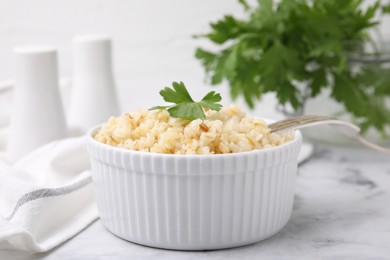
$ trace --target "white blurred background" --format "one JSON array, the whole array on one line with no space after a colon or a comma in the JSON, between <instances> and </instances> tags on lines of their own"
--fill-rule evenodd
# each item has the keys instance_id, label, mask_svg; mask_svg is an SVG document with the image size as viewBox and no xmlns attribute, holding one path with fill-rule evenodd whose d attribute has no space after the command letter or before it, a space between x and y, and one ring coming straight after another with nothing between
<instances>
[{"instance_id":1,"label":"white blurred background","mask_svg":"<svg viewBox=\"0 0 390 260\"><path fill-rule=\"evenodd\" d=\"M194 53L197 46L208 47L206 40L193 39L192 35L208 32L210 22L216 20L226 14L242 15L243 11L237 0L145 0L141 1L107 0L103 1L93 0L36 0L32 1L22 0L0 0L0 80L13 78L13 58L12 49L14 45L29 44L46 44L56 46L59 52L60 77L72 77L72 59L71 44L73 35L94 33L111 35L113 40L113 62L119 97L122 111L129 111L139 108L146 108L163 103L157 92L163 87L168 85L173 81L182 81L189 87L195 98L200 98L204 93L212 88L222 93L225 105L230 102L229 93L227 85L212 87L204 83L205 75L199 61L195 59ZM272 95L267 95L252 113L258 116L280 119L281 115L275 112L275 102ZM381 29L385 33L390 31L390 20L382 24ZM238 103L243 104L239 99Z\"/></svg>"}]
</instances>

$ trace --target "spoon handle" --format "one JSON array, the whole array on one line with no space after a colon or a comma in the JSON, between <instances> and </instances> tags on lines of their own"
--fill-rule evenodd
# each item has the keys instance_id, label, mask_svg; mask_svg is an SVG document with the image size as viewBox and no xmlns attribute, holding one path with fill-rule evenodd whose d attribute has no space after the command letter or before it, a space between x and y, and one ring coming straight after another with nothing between
<instances>
[{"instance_id":1,"label":"spoon handle","mask_svg":"<svg viewBox=\"0 0 390 260\"><path fill-rule=\"evenodd\" d=\"M307 127L326 124L334 126L342 132L348 135L353 137L362 144L370 148L380 152L386 153L390 153L390 149L378 145L369 141L361 136L359 127L349 122L334 118L325 116L307 115L302 116L290 118L273 123L269 125L271 132L274 132L290 130L295 130Z\"/></svg>"}]
</instances>

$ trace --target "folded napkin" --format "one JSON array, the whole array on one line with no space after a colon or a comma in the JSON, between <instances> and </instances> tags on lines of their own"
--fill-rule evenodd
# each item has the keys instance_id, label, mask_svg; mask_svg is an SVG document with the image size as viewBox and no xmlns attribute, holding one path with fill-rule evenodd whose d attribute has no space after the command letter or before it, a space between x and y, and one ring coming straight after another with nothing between
<instances>
[{"instance_id":1,"label":"folded napkin","mask_svg":"<svg viewBox=\"0 0 390 260\"><path fill-rule=\"evenodd\" d=\"M12 249L39 252L47 251L70 238L79 232L98 217L95 201L89 164L89 159L86 149L84 136L55 141L39 148L13 164L6 163L4 160L0 160L0 249Z\"/></svg>"}]
</instances>

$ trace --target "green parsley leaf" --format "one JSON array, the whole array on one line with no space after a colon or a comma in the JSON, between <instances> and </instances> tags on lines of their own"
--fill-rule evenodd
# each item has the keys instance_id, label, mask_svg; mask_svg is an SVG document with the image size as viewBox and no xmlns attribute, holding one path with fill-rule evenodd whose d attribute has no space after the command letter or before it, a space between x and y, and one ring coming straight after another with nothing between
<instances>
[{"instance_id":1,"label":"green parsley leaf","mask_svg":"<svg viewBox=\"0 0 390 260\"><path fill-rule=\"evenodd\" d=\"M247 11L251 8L250 7L246 0L238 0L241 5L243 6L245 11Z\"/></svg>"},{"instance_id":2,"label":"green parsley leaf","mask_svg":"<svg viewBox=\"0 0 390 260\"><path fill-rule=\"evenodd\" d=\"M166 87L162 90L161 89L160 94L166 102L173 103L193 102L194 102L189 94L187 90L182 82L178 83L176 82L172 82L173 89Z\"/></svg>"},{"instance_id":3,"label":"green parsley leaf","mask_svg":"<svg viewBox=\"0 0 390 260\"><path fill-rule=\"evenodd\" d=\"M160 94L166 102L173 103L176 105L168 106L156 106L149 109L150 110L163 109L167 109L171 116L177 118L188 119L186 120L205 119L206 117L203 108L219 111L222 107L222 105L218 103L222 99L219 93L212 91L208 93L203 97L201 101L197 102L194 101L188 92L183 82L178 83L173 81L172 88L166 87L160 91Z\"/></svg>"},{"instance_id":4,"label":"green parsley leaf","mask_svg":"<svg viewBox=\"0 0 390 260\"><path fill-rule=\"evenodd\" d=\"M155 106L149 109L150 110L160 110L169 108L169 106Z\"/></svg>"}]
</instances>

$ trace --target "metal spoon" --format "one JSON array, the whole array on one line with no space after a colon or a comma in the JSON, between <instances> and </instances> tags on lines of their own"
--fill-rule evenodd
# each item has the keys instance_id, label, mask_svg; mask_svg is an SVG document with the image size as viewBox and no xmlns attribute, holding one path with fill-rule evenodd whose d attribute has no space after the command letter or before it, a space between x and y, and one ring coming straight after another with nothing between
<instances>
[{"instance_id":1,"label":"metal spoon","mask_svg":"<svg viewBox=\"0 0 390 260\"><path fill-rule=\"evenodd\" d=\"M360 134L360 128L352 123L335 118L324 116L308 115L304 115L306 116L301 116L290 118L273 123L269 125L271 132L274 132L299 129L311 126L320 125L325 124L335 126L344 133L348 135L353 137L362 144L370 148L380 152L386 153L390 153L390 149L383 147L371 142L364 138Z\"/></svg>"}]
</instances>

